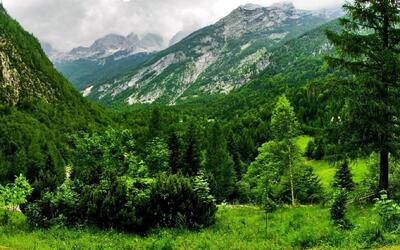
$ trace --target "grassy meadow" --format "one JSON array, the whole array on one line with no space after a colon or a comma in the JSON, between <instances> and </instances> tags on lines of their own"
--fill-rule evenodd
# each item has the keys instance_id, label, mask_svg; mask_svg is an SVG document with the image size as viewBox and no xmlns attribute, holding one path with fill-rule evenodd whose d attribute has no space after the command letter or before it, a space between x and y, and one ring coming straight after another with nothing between
<instances>
[{"instance_id":1,"label":"grassy meadow","mask_svg":"<svg viewBox=\"0 0 400 250\"><path fill-rule=\"evenodd\" d=\"M377 249L400 244L400 234L386 234L380 227L375 214L369 207L350 208L349 215L355 229L348 231L339 229L332 225L329 216L329 208L317 206L308 206L293 208L283 208L271 214L266 215L262 209L250 206L225 206L220 206L217 215L217 223L209 228L198 231L190 231L182 229L160 229L154 230L143 236L86 228L76 229L54 228L47 230L32 230L27 226L24 216L15 213L12 224L0 227L0 249L134 249L285 249L357 249L370 248Z\"/></svg>"}]
</instances>

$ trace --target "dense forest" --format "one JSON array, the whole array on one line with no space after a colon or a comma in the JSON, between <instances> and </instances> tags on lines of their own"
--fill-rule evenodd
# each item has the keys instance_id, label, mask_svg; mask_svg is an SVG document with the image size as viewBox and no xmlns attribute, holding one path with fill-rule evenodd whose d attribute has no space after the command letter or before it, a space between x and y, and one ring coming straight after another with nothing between
<instances>
[{"instance_id":1,"label":"dense forest","mask_svg":"<svg viewBox=\"0 0 400 250\"><path fill-rule=\"evenodd\" d=\"M345 5L346 16L305 33L272 50L273 65L261 72L243 87L228 94L206 95L171 106L156 104L104 107L84 99L53 66L42 50L38 41L9 16L0 4L0 248L5 245L18 249L305 249L357 249L400 245L398 234L400 222L400 174L398 166L399 136L399 78L400 10L397 1L356 1ZM327 43L332 45L316 57L305 53L314 45Z\"/></svg>"}]
</instances>

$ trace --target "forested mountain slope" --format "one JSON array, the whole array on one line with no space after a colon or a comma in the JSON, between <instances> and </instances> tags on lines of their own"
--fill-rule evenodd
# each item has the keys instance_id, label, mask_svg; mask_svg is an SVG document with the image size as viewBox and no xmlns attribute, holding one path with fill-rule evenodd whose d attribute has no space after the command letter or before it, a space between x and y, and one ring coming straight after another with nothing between
<instances>
[{"instance_id":1,"label":"forested mountain slope","mask_svg":"<svg viewBox=\"0 0 400 250\"><path fill-rule=\"evenodd\" d=\"M104 126L110 121L105 111L84 99L53 66L42 50L38 40L27 32L14 20L9 16L0 3L0 182L7 182L19 173L25 174L40 193L40 188L49 187L55 187L57 182L63 179L65 166L68 162L68 157L65 148L68 133L83 130L95 130Z\"/></svg>"},{"instance_id":2,"label":"forested mountain slope","mask_svg":"<svg viewBox=\"0 0 400 250\"><path fill-rule=\"evenodd\" d=\"M215 24L195 32L180 42L165 50L156 54L152 59L136 69L133 73L129 72L114 80L109 80L98 86L90 86L90 92L89 97L107 104L161 103L168 104L175 104L180 101L205 95L220 93L228 93L245 85L248 81L268 67L271 63L270 54L272 50L290 40L299 36L305 32L325 23L333 17L314 12L296 10L292 4L281 4L268 7L264 7L253 5L247 5L239 7L226 17Z\"/></svg>"}]
</instances>

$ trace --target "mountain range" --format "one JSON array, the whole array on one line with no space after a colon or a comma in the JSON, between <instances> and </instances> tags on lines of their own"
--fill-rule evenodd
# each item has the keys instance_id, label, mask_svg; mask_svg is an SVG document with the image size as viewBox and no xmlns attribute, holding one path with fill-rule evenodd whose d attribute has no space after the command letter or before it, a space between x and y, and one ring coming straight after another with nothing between
<instances>
[{"instance_id":1,"label":"mountain range","mask_svg":"<svg viewBox=\"0 0 400 250\"><path fill-rule=\"evenodd\" d=\"M115 35L111 35L97 41L89 48L78 48L73 50L62 60L53 57L56 66L85 96L108 105L130 105L138 103L160 103L172 105L184 101L215 94L225 94L240 88L265 71L270 71L278 56L274 53L280 48L284 49L288 42L299 38L306 33L336 18L342 14L341 10L336 9L330 10L310 11L298 10L291 3L277 4L267 7L251 4L240 6L218 22L188 35L183 32L178 33L170 42L171 46L162 51L162 46L149 46L148 50L137 50L138 46L127 45L126 41L136 41L141 40ZM160 45L162 39L149 39L160 43L149 43ZM285 59L296 61L298 58ZM324 37L322 30L320 35ZM325 48L315 48L321 50Z\"/></svg>"}]
</instances>

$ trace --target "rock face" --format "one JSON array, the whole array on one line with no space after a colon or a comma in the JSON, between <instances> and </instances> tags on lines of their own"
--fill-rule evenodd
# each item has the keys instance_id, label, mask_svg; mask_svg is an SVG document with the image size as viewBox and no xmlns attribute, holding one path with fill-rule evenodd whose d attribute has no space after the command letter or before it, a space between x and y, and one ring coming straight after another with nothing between
<instances>
[{"instance_id":1,"label":"rock face","mask_svg":"<svg viewBox=\"0 0 400 250\"><path fill-rule=\"evenodd\" d=\"M47 44L44 44L44 48L52 60L54 62L59 64L67 62L82 60L101 61L111 56L118 55L118 59L135 54L146 52L152 52L161 50L165 48L164 41L161 36L154 34L147 34L140 39L136 34L132 33L125 37L117 34L110 34L97 40L89 47L78 47L73 49L67 53L54 53L54 50L46 50Z\"/></svg>"}]
</instances>

